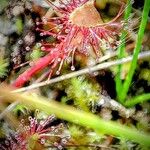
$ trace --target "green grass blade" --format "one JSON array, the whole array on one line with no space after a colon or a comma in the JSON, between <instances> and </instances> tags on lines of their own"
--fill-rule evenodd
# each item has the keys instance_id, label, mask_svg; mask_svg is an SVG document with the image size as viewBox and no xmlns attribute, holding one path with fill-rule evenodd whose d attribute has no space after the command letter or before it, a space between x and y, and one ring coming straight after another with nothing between
<instances>
[{"instance_id":1,"label":"green grass blade","mask_svg":"<svg viewBox=\"0 0 150 150\"><path fill-rule=\"evenodd\" d=\"M150 8L150 0L145 0L144 7L142 15L142 19L138 33L138 34L135 47L133 56L133 60L131 64L129 72L123 85L122 92L121 91L119 97L121 102L123 103L124 102L127 95L127 93L129 89L132 79L133 76L137 65L138 54L139 54L141 48L142 42L144 35L144 33L146 26L148 18L148 16Z\"/></svg>"},{"instance_id":2,"label":"green grass blade","mask_svg":"<svg viewBox=\"0 0 150 150\"><path fill-rule=\"evenodd\" d=\"M125 106L130 107L132 107L139 103L143 103L142 102L150 100L150 93L145 94L141 95L135 97L131 99L126 101L125 104Z\"/></svg>"},{"instance_id":3,"label":"green grass blade","mask_svg":"<svg viewBox=\"0 0 150 150\"><path fill-rule=\"evenodd\" d=\"M49 101L48 99L41 97L37 96L37 97L29 95L13 93L9 91L11 90L3 86L1 86L0 88L0 92L1 98L3 95L3 99L4 99L10 102L13 102L17 100L22 103L26 104L33 108L42 110L47 113L50 114L54 114L59 118L72 122L76 124L82 125L82 126L90 128L101 134L103 133L104 134L115 135L113 136L124 138L142 144L143 146L150 147L150 135L146 134L147 133L140 132L134 128L131 128L121 124L110 121L106 121L95 115L87 112L81 111L69 106L63 105L53 101Z\"/></svg>"},{"instance_id":4,"label":"green grass blade","mask_svg":"<svg viewBox=\"0 0 150 150\"><path fill-rule=\"evenodd\" d=\"M119 93L120 95L120 91L122 88L121 74L122 70L122 65L118 65L116 79L115 77L116 84L116 88L117 96L118 100L120 100ZM123 31L121 36L120 39L121 43L124 43L120 45L117 51L118 51L118 59L120 59L124 57L125 47L125 42L126 38L125 40L126 35L126 31ZM125 11L124 18L125 23L128 19L131 13L132 7L131 0L128 0L127 3L127 7Z\"/></svg>"}]
</instances>

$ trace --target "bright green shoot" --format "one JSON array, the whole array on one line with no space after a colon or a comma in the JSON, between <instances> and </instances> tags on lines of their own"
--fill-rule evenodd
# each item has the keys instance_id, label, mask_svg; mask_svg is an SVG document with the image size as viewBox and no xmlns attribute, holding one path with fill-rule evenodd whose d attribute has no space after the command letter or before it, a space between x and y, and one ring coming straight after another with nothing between
<instances>
[{"instance_id":1,"label":"bright green shoot","mask_svg":"<svg viewBox=\"0 0 150 150\"><path fill-rule=\"evenodd\" d=\"M122 88L121 73L122 69L122 65L118 65L116 79L116 90L118 98L120 101L120 97L119 95L120 91ZM120 59L124 57L125 49L125 38L127 33L125 32L127 31L123 31L121 36L120 38L121 44L118 49L118 59ZM125 11L124 20L127 21L130 15L132 8L131 0L128 0L127 5L127 7Z\"/></svg>"},{"instance_id":2,"label":"bright green shoot","mask_svg":"<svg viewBox=\"0 0 150 150\"><path fill-rule=\"evenodd\" d=\"M5 87L1 86L0 89L0 94L2 98L10 102L15 102L13 101L19 100L19 102L28 105L29 107L33 107L34 109L38 109L43 111L49 114L55 114L57 117L68 121L82 126L90 128L96 131L97 133L102 134L115 135L113 136L119 137L133 141L142 145L145 147L150 147L150 135L143 133L140 132L134 128L128 127L124 125L110 121L108 121L104 120L97 116L87 112L81 111L69 106L63 105L53 101L49 101L48 99L41 97L37 96L37 97L29 95L23 94L19 94L10 92L10 89L8 89Z\"/></svg>"},{"instance_id":3,"label":"bright green shoot","mask_svg":"<svg viewBox=\"0 0 150 150\"><path fill-rule=\"evenodd\" d=\"M120 81L120 79L118 79L120 75L118 75L116 82L117 88L118 97L120 102L124 104L125 100L126 99L129 88L132 81L133 76L137 65L138 54L139 54L142 44L142 40L144 36L144 33L146 26L148 18L148 16L150 8L150 0L145 0L143 12L142 14L142 18L140 26L138 33L137 39L136 42L133 56L133 60L132 60L130 68L126 78L125 81L121 87L120 84L121 86ZM122 57L123 53L122 51L121 51L119 56ZM120 66L119 68L119 72L120 74ZM118 92L121 91L120 93Z\"/></svg>"},{"instance_id":4,"label":"bright green shoot","mask_svg":"<svg viewBox=\"0 0 150 150\"><path fill-rule=\"evenodd\" d=\"M131 99L126 101L125 104L125 106L130 107L132 107L139 103L143 103L142 102L150 100L150 93L145 94L141 95L135 97Z\"/></svg>"}]
</instances>

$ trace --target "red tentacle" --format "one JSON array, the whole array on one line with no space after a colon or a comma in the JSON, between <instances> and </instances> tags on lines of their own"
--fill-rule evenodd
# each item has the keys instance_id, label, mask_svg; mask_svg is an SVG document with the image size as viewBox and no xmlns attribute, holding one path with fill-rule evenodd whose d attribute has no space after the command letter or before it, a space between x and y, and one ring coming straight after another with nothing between
<instances>
[{"instance_id":1,"label":"red tentacle","mask_svg":"<svg viewBox=\"0 0 150 150\"><path fill-rule=\"evenodd\" d=\"M40 58L35 64L36 65L34 65L23 73L23 74L20 75L13 84L13 86L18 88L23 86L25 83L31 79L31 77L46 67L54 61L52 60L58 56L55 52L54 54L49 54L44 57Z\"/></svg>"}]
</instances>

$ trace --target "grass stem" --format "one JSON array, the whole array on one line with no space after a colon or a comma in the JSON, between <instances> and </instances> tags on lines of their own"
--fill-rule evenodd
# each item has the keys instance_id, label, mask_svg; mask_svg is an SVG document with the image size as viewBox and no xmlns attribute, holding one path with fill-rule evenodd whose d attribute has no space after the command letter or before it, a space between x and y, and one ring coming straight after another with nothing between
<instances>
[{"instance_id":1,"label":"grass stem","mask_svg":"<svg viewBox=\"0 0 150 150\"><path fill-rule=\"evenodd\" d=\"M117 97L119 101L120 99L120 91L122 88L121 74L122 70L122 64L120 64L119 66L118 64L117 72L115 80L116 82L116 87ZM126 40L125 38L127 33L125 32L127 31L122 31L122 33L120 39L121 43L117 51L118 51L118 59L122 59L124 57L125 53L125 40ZM128 0L127 3L127 7L125 11L124 18L124 20L126 23L131 13L132 7L131 0Z\"/></svg>"},{"instance_id":2,"label":"grass stem","mask_svg":"<svg viewBox=\"0 0 150 150\"><path fill-rule=\"evenodd\" d=\"M146 147L150 147L150 136L146 133L141 132L134 128L129 127L112 121L108 121L104 120L97 116L93 114L79 110L76 109L72 107L66 105L60 104L59 103L54 101L50 101L47 99L43 97L29 95L25 94L13 93L9 88L4 86L0 86L0 94L2 98L10 102L13 102L17 100L21 103L23 103L29 106L43 111L49 114L55 114L57 117L82 126L90 128L101 134L106 134L127 139L141 144Z\"/></svg>"},{"instance_id":3,"label":"grass stem","mask_svg":"<svg viewBox=\"0 0 150 150\"><path fill-rule=\"evenodd\" d=\"M144 7L142 15L142 19L138 33L138 34L135 47L133 56L133 60L132 60L130 68L124 83L123 82L123 86L122 90L119 95L119 98L122 103L124 103L126 97L131 83L132 79L133 76L137 65L138 55L140 51L144 35L144 33L146 26L148 18L148 16L150 8L150 0L145 0Z\"/></svg>"},{"instance_id":4,"label":"grass stem","mask_svg":"<svg viewBox=\"0 0 150 150\"><path fill-rule=\"evenodd\" d=\"M142 102L150 100L150 93L146 93L148 94L143 94L135 97L131 99L126 101L125 104L125 106L130 107L132 107L139 103L143 103Z\"/></svg>"}]
</instances>

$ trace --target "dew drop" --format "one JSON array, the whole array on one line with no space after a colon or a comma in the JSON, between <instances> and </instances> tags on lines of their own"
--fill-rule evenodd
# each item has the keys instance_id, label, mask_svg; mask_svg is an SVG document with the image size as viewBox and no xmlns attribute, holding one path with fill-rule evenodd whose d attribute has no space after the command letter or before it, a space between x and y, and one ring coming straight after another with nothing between
<instances>
[{"instance_id":1,"label":"dew drop","mask_svg":"<svg viewBox=\"0 0 150 150\"><path fill-rule=\"evenodd\" d=\"M40 33L40 36L44 36L44 33Z\"/></svg>"},{"instance_id":2,"label":"dew drop","mask_svg":"<svg viewBox=\"0 0 150 150\"><path fill-rule=\"evenodd\" d=\"M65 139L63 139L61 140L62 144L66 144L67 142L67 140Z\"/></svg>"},{"instance_id":3,"label":"dew drop","mask_svg":"<svg viewBox=\"0 0 150 150\"><path fill-rule=\"evenodd\" d=\"M20 44L23 44L23 40L19 40L18 43L18 44L22 45Z\"/></svg>"},{"instance_id":4,"label":"dew drop","mask_svg":"<svg viewBox=\"0 0 150 150\"><path fill-rule=\"evenodd\" d=\"M56 147L60 150L62 150L64 148L60 145L59 145Z\"/></svg>"},{"instance_id":5,"label":"dew drop","mask_svg":"<svg viewBox=\"0 0 150 150\"><path fill-rule=\"evenodd\" d=\"M91 48L88 44L86 47L86 49L90 49Z\"/></svg>"},{"instance_id":6,"label":"dew drop","mask_svg":"<svg viewBox=\"0 0 150 150\"><path fill-rule=\"evenodd\" d=\"M60 25L59 28L62 29L63 27L63 25Z\"/></svg>"},{"instance_id":7,"label":"dew drop","mask_svg":"<svg viewBox=\"0 0 150 150\"><path fill-rule=\"evenodd\" d=\"M122 43L120 41L116 41L116 45L118 46Z\"/></svg>"},{"instance_id":8,"label":"dew drop","mask_svg":"<svg viewBox=\"0 0 150 150\"><path fill-rule=\"evenodd\" d=\"M42 145L45 144L45 139L42 138L40 141L40 142Z\"/></svg>"},{"instance_id":9,"label":"dew drop","mask_svg":"<svg viewBox=\"0 0 150 150\"><path fill-rule=\"evenodd\" d=\"M36 45L37 47L41 47L42 44L41 43L37 43Z\"/></svg>"},{"instance_id":10,"label":"dew drop","mask_svg":"<svg viewBox=\"0 0 150 150\"><path fill-rule=\"evenodd\" d=\"M17 131L14 135L15 138L18 138L18 134Z\"/></svg>"},{"instance_id":11,"label":"dew drop","mask_svg":"<svg viewBox=\"0 0 150 150\"><path fill-rule=\"evenodd\" d=\"M37 115L39 113L39 109L36 109L35 112Z\"/></svg>"},{"instance_id":12,"label":"dew drop","mask_svg":"<svg viewBox=\"0 0 150 150\"><path fill-rule=\"evenodd\" d=\"M28 52L30 49L30 47L28 46L25 48Z\"/></svg>"},{"instance_id":13,"label":"dew drop","mask_svg":"<svg viewBox=\"0 0 150 150\"><path fill-rule=\"evenodd\" d=\"M32 119L31 115L30 117L29 115L28 120L31 121Z\"/></svg>"},{"instance_id":14,"label":"dew drop","mask_svg":"<svg viewBox=\"0 0 150 150\"><path fill-rule=\"evenodd\" d=\"M55 129L55 127L53 126L51 126L51 131L54 131Z\"/></svg>"},{"instance_id":15,"label":"dew drop","mask_svg":"<svg viewBox=\"0 0 150 150\"><path fill-rule=\"evenodd\" d=\"M71 66L71 71L74 71L75 69L75 67L73 66Z\"/></svg>"},{"instance_id":16,"label":"dew drop","mask_svg":"<svg viewBox=\"0 0 150 150\"><path fill-rule=\"evenodd\" d=\"M58 62L62 62L60 61L63 59L59 58L57 60Z\"/></svg>"},{"instance_id":17,"label":"dew drop","mask_svg":"<svg viewBox=\"0 0 150 150\"><path fill-rule=\"evenodd\" d=\"M64 127L62 122L61 124L60 122L59 127L60 128L62 129Z\"/></svg>"},{"instance_id":18,"label":"dew drop","mask_svg":"<svg viewBox=\"0 0 150 150\"><path fill-rule=\"evenodd\" d=\"M112 32L112 35L116 35L116 32Z\"/></svg>"},{"instance_id":19,"label":"dew drop","mask_svg":"<svg viewBox=\"0 0 150 150\"><path fill-rule=\"evenodd\" d=\"M25 123L24 119L21 119L21 123L24 124Z\"/></svg>"},{"instance_id":20,"label":"dew drop","mask_svg":"<svg viewBox=\"0 0 150 150\"><path fill-rule=\"evenodd\" d=\"M56 142L54 142L54 146L56 146L57 148L58 144L57 142Z\"/></svg>"},{"instance_id":21,"label":"dew drop","mask_svg":"<svg viewBox=\"0 0 150 150\"><path fill-rule=\"evenodd\" d=\"M128 20L129 24L131 21L130 17Z\"/></svg>"},{"instance_id":22,"label":"dew drop","mask_svg":"<svg viewBox=\"0 0 150 150\"><path fill-rule=\"evenodd\" d=\"M131 4L134 4L134 0L131 0Z\"/></svg>"},{"instance_id":23,"label":"dew drop","mask_svg":"<svg viewBox=\"0 0 150 150\"><path fill-rule=\"evenodd\" d=\"M60 75L60 71L56 71L56 75Z\"/></svg>"},{"instance_id":24,"label":"dew drop","mask_svg":"<svg viewBox=\"0 0 150 150\"><path fill-rule=\"evenodd\" d=\"M58 36L54 35L53 34L53 38L56 38Z\"/></svg>"},{"instance_id":25,"label":"dew drop","mask_svg":"<svg viewBox=\"0 0 150 150\"><path fill-rule=\"evenodd\" d=\"M110 45L108 44L106 44L106 48L107 50L110 49Z\"/></svg>"},{"instance_id":26,"label":"dew drop","mask_svg":"<svg viewBox=\"0 0 150 150\"><path fill-rule=\"evenodd\" d=\"M100 73L97 71L98 72L94 72L93 75L96 76Z\"/></svg>"},{"instance_id":27,"label":"dew drop","mask_svg":"<svg viewBox=\"0 0 150 150\"><path fill-rule=\"evenodd\" d=\"M36 22L36 25L39 25L40 23L41 22Z\"/></svg>"},{"instance_id":28,"label":"dew drop","mask_svg":"<svg viewBox=\"0 0 150 150\"><path fill-rule=\"evenodd\" d=\"M71 30L67 29L66 28L65 33L69 33L69 31Z\"/></svg>"},{"instance_id":29,"label":"dew drop","mask_svg":"<svg viewBox=\"0 0 150 150\"><path fill-rule=\"evenodd\" d=\"M42 20L46 20L46 17L42 17Z\"/></svg>"},{"instance_id":30,"label":"dew drop","mask_svg":"<svg viewBox=\"0 0 150 150\"><path fill-rule=\"evenodd\" d=\"M41 48L42 51L45 51L46 49L43 45Z\"/></svg>"},{"instance_id":31,"label":"dew drop","mask_svg":"<svg viewBox=\"0 0 150 150\"><path fill-rule=\"evenodd\" d=\"M42 20L44 23L45 25L47 22L47 21L46 17L43 17Z\"/></svg>"}]
</instances>

